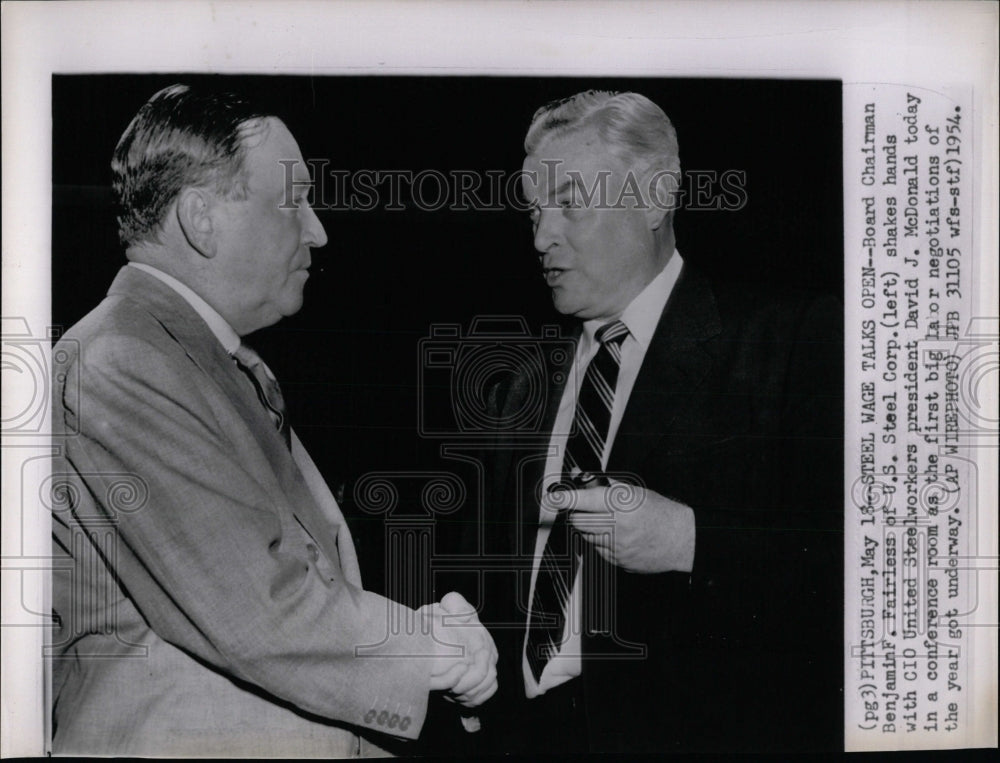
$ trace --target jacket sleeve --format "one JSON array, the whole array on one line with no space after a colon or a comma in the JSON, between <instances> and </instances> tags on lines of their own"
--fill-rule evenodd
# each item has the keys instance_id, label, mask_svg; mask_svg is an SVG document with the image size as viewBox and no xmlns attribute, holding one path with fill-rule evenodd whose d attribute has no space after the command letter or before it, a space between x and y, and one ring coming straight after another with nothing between
<instances>
[{"instance_id":1,"label":"jacket sleeve","mask_svg":"<svg viewBox=\"0 0 1000 763\"><path fill-rule=\"evenodd\" d=\"M64 522L115 527L115 547L102 554L104 564L158 636L220 671L315 715L413 738L419 734L426 710L433 643L411 610L360 588L334 573L322 574L311 558L291 541L295 513L285 498L267 487L257 468L237 460L238 449L221 426L206 391L216 384L177 345L165 346L132 335L101 336L89 343L66 376L81 379L78 395L56 394L57 430L73 433L62 438L67 465L83 487ZM384 705L388 697L409 719L392 730L371 725L371 708ZM134 488L130 503L114 505L114 483L125 474Z\"/></svg>"}]
</instances>

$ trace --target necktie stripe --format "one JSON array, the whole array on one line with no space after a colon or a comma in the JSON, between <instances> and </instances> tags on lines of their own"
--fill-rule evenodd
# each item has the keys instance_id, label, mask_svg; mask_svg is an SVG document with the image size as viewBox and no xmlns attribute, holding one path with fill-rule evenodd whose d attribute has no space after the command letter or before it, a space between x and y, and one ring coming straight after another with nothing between
<instances>
[{"instance_id":1,"label":"necktie stripe","mask_svg":"<svg viewBox=\"0 0 1000 763\"><path fill-rule=\"evenodd\" d=\"M610 387L604 377L599 372L594 375L593 384L594 388L597 392L608 411L610 411L613 404L614 391Z\"/></svg>"},{"instance_id":2,"label":"necktie stripe","mask_svg":"<svg viewBox=\"0 0 1000 763\"><path fill-rule=\"evenodd\" d=\"M621 343L628 334L628 328L620 321L615 321L601 328L594 336L601 345L587 368L578 396L571 433L566 446L563 465L564 475L569 476L584 471L600 472L608 432L621 359ZM547 662L557 653L562 644L567 607L575 578L579 570L581 558L572 548L569 537L570 530L564 510L556 516L544 548L536 579L526 642L526 657L533 676L538 681Z\"/></svg>"},{"instance_id":3,"label":"necktie stripe","mask_svg":"<svg viewBox=\"0 0 1000 763\"><path fill-rule=\"evenodd\" d=\"M616 364L620 365L621 359L621 349L616 343L612 343L608 345L610 354L615 360Z\"/></svg>"},{"instance_id":4,"label":"necktie stripe","mask_svg":"<svg viewBox=\"0 0 1000 763\"><path fill-rule=\"evenodd\" d=\"M604 443L593 424L587 416L585 412L581 412L578 420L579 430L581 434L586 440L595 454L603 454Z\"/></svg>"},{"instance_id":5,"label":"necktie stripe","mask_svg":"<svg viewBox=\"0 0 1000 763\"><path fill-rule=\"evenodd\" d=\"M623 339L629 332L624 323L619 320L605 325L595 333L596 339L603 345L612 342L617 343L619 339Z\"/></svg>"}]
</instances>

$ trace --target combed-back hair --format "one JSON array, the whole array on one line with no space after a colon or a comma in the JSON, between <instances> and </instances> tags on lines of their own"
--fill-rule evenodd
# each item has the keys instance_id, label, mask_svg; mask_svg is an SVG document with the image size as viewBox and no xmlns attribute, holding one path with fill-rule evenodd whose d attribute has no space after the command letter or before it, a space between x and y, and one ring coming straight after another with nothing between
<instances>
[{"instance_id":1,"label":"combed-back hair","mask_svg":"<svg viewBox=\"0 0 1000 763\"><path fill-rule=\"evenodd\" d=\"M261 124L260 120L272 115L262 111L246 97L234 93L204 90L176 83L157 92L140 109L119 140L112 159L112 180L120 240L127 247L141 242L154 241L167 209L184 187L210 186L226 198L241 198L247 191L244 169L245 137Z\"/></svg>"},{"instance_id":2,"label":"combed-back hair","mask_svg":"<svg viewBox=\"0 0 1000 763\"><path fill-rule=\"evenodd\" d=\"M677 173L679 179L680 167L678 143L675 129L662 109L643 95L631 92L588 90L550 103L538 109L533 117L523 145L527 155L535 154L543 143L548 139L592 127L611 152L634 168L648 166Z\"/></svg>"}]
</instances>

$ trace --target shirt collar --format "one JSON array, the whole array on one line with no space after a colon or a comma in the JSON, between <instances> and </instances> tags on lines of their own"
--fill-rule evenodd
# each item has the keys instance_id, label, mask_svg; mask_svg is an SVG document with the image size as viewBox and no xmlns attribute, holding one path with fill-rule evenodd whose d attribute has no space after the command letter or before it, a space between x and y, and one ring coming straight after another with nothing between
<instances>
[{"instance_id":1,"label":"shirt collar","mask_svg":"<svg viewBox=\"0 0 1000 763\"><path fill-rule=\"evenodd\" d=\"M620 319L629 330L631 336L645 351L650 343L668 299L678 279L683 263L680 253L675 249L667 263L657 276L636 296L623 312ZM610 321L594 319L583 322L583 331L588 342L593 342L596 331Z\"/></svg>"},{"instance_id":2,"label":"shirt collar","mask_svg":"<svg viewBox=\"0 0 1000 763\"><path fill-rule=\"evenodd\" d=\"M171 288L187 301L190 305L205 322L230 356L237 350L241 343L240 337L222 316L203 299L187 286L167 273L145 263L129 262L127 266L136 268L145 272L156 278Z\"/></svg>"}]
</instances>

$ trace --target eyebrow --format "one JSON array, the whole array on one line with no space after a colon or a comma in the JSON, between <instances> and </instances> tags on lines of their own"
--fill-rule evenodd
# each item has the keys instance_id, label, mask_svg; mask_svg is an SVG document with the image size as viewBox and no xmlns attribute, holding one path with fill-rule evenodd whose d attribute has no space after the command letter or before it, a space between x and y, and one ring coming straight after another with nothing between
<instances>
[{"instance_id":1,"label":"eyebrow","mask_svg":"<svg viewBox=\"0 0 1000 763\"><path fill-rule=\"evenodd\" d=\"M546 199L553 199L561 194L571 190L573 184L571 179L567 179L557 186L555 190L550 192L546 197ZM532 202L532 206L536 207L540 206L540 202L536 200Z\"/></svg>"},{"instance_id":2,"label":"eyebrow","mask_svg":"<svg viewBox=\"0 0 1000 763\"><path fill-rule=\"evenodd\" d=\"M573 189L575 182L573 179L566 179L560 184L548 195L547 199L553 199L561 194L565 193ZM537 199L530 201L528 213L533 214L542 207L542 203Z\"/></svg>"}]
</instances>

